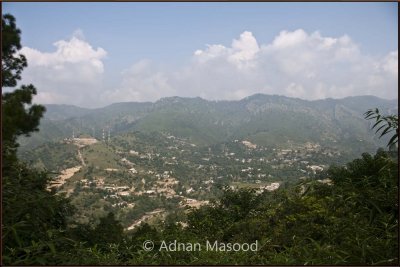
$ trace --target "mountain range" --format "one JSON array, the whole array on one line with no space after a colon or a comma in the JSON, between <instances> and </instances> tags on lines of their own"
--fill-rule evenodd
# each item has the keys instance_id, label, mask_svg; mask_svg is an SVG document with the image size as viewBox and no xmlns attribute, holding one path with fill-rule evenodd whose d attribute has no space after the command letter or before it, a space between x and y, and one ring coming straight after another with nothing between
<instances>
[{"instance_id":1,"label":"mountain range","mask_svg":"<svg viewBox=\"0 0 400 267\"><path fill-rule=\"evenodd\" d=\"M161 99L155 102L132 102L116 103L102 108L90 109L69 105L45 105L47 110L40 126L40 131L33 134L28 138L23 137L19 140L22 150L30 149L49 141L55 141L72 136L87 135L101 139L110 132L111 138L121 133L138 131L143 132L162 132L188 139L199 145L210 145L236 139L247 139L256 144L268 146L278 146L282 147L292 144L309 142L320 143L330 146L335 146L345 150L352 149L356 152L371 151L385 144L386 139L378 140L370 129L373 122L364 119L363 113L372 108L379 108L383 114L398 114L398 101L381 99L373 96L357 96L340 99L327 99L311 101L275 95L256 94L237 101L209 101L198 97L194 98L170 97Z\"/></svg>"}]
</instances>

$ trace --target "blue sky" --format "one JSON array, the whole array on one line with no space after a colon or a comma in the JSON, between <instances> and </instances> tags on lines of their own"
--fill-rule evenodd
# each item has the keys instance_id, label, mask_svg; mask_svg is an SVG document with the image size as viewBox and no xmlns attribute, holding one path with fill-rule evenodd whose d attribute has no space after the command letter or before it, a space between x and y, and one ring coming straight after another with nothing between
<instances>
[{"instance_id":1,"label":"blue sky","mask_svg":"<svg viewBox=\"0 0 400 267\"><path fill-rule=\"evenodd\" d=\"M252 93L276 93L308 99L363 94L371 94L386 98L397 98L398 72L391 69L397 67L398 33L398 14L397 3L3 3L3 12L13 14L22 33L22 43L30 64L24 77L24 82L33 82L41 93L37 98L37 102L74 104L84 106L97 106L123 101L154 101L161 97L176 95L193 97L198 96L210 99L238 99ZM63 51L68 49L90 55L86 59L82 54L75 60L69 60ZM64 40L64 44L57 48L54 43ZM329 43L329 47L321 49L316 48ZM291 45L277 45L290 41ZM302 80L306 76L313 80ZM333 79L326 76L338 75ZM322 68L325 72L319 73Z\"/></svg>"}]
</instances>

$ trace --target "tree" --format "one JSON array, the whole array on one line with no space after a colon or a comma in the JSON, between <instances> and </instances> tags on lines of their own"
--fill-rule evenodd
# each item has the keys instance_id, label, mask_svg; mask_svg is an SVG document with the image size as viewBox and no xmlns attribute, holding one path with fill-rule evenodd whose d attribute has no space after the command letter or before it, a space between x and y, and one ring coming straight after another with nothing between
<instances>
[{"instance_id":1,"label":"tree","mask_svg":"<svg viewBox=\"0 0 400 267\"><path fill-rule=\"evenodd\" d=\"M387 145L389 147L393 146L394 145L398 142L398 116L394 115L389 115L385 116L381 115L378 108L374 109L371 109L364 113L365 118L369 120L371 119L375 119L375 123L372 127L372 129L378 128L377 129L375 133L376 134L381 130L382 130L381 135L378 137L380 138L389 133L395 131L395 132L389 141Z\"/></svg>"},{"instance_id":2,"label":"tree","mask_svg":"<svg viewBox=\"0 0 400 267\"><path fill-rule=\"evenodd\" d=\"M94 230L94 234L96 235L94 242L104 247L111 243L116 243L114 244L121 242L121 241L123 237L123 227L119 221L115 219L114 213L110 212L109 212L107 216L100 218L100 222L96 227Z\"/></svg>"},{"instance_id":3,"label":"tree","mask_svg":"<svg viewBox=\"0 0 400 267\"><path fill-rule=\"evenodd\" d=\"M36 95L36 88L32 84L28 85L24 85L12 92L2 94L2 142L3 166L9 166L12 162L16 160L17 137L21 135L29 136L30 133L38 130L40 119L45 111L45 107L40 105L31 105L33 95ZM9 14L5 14L2 18L2 89L5 87L15 87L21 78L21 72L27 65L27 59L22 55L16 53L21 49L20 38L21 31L16 27L15 18Z\"/></svg>"},{"instance_id":4,"label":"tree","mask_svg":"<svg viewBox=\"0 0 400 267\"><path fill-rule=\"evenodd\" d=\"M27 61L24 55L16 55L17 51L21 49L20 39L20 35L21 31L16 27L15 18L9 14L5 14L2 18L2 87L13 87L17 85L17 81L21 79L20 75L22 71L27 65Z\"/></svg>"},{"instance_id":5,"label":"tree","mask_svg":"<svg viewBox=\"0 0 400 267\"><path fill-rule=\"evenodd\" d=\"M40 172L27 167L24 163L19 162L16 155L18 145L17 138L22 135L27 135L38 130L40 119L45 111L44 107L40 105L31 105L32 98L36 93L35 86L31 85L22 85L19 89L2 94L2 180L2 213L3 217L2 228L3 259L5 264L44 264L43 260L47 255L54 256L56 248L55 242L62 235L62 231L66 226L66 217L73 211L67 199L45 190L50 179L46 173ZM2 16L2 87L14 87L21 78L21 73L27 62L25 57L16 53L21 49L20 38L20 31L16 26L15 19L10 13Z\"/></svg>"}]
</instances>

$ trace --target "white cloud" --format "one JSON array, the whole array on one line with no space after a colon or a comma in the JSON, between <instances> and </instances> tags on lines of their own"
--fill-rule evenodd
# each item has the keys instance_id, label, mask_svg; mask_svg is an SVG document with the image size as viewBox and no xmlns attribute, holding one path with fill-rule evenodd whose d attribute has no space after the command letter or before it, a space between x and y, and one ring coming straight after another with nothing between
<instances>
[{"instance_id":1,"label":"white cloud","mask_svg":"<svg viewBox=\"0 0 400 267\"><path fill-rule=\"evenodd\" d=\"M303 30L299 29L293 32L283 31L279 32L281 33L273 40L272 45L273 47L281 49L285 49L286 48L300 45L306 41L308 37L307 33Z\"/></svg>"},{"instance_id":2,"label":"white cloud","mask_svg":"<svg viewBox=\"0 0 400 267\"><path fill-rule=\"evenodd\" d=\"M104 66L102 61L107 55L106 51L102 48L93 48L89 43L84 40L83 32L80 30L76 30L70 40L61 40L54 43L56 50L53 52L44 52L28 47L23 47L19 52L25 55L28 61L28 67L23 73L23 83L33 83L38 89L39 94L34 100L41 103L66 103L79 105L92 106L96 106L97 96L102 89L101 83L104 71Z\"/></svg>"},{"instance_id":3,"label":"white cloud","mask_svg":"<svg viewBox=\"0 0 400 267\"><path fill-rule=\"evenodd\" d=\"M290 83L285 89L286 96L292 97L296 97L300 94L304 94L305 92L303 86L295 83Z\"/></svg>"},{"instance_id":4,"label":"white cloud","mask_svg":"<svg viewBox=\"0 0 400 267\"><path fill-rule=\"evenodd\" d=\"M242 63L243 64L246 64L246 62L253 60L258 52L259 52L259 47L257 41L254 37L251 32L245 31L240 36L239 40L233 40L232 45L232 52L230 56L229 54L228 60L232 62L238 66L239 67L243 67Z\"/></svg>"},{"instance_id":5,"label":"white cloud","mask_svg":"<svg viewBox=\"0 0 400 267\"><path fill-rule=\"evenodd\" d=\"M197 50L194 52L194 56L197 63L204 63L208 62L212 60L217 60L222 58L226 58L228 62L232 63L234 65L239 68L242 68L250 66L249 63L253 60L260 49L256 40L251 32L245 31L240 35L239 39L234 39L230 48L228 48L220 44L214 45L207 45L207 49L203 50Z\"/></svg>"},{"instance_id":6,"label":"white cloud","mask_svg":"<svg viewBox=\"0 0 400 267\"><path fill-rule=\"evenodd\" d=\"M374 57L363 54L358 45L347 35L336 37L324 36L319 32L308 33L301 29L293 31L281 31L270 43L260 44L250 31L245 31L236 39L232 40L231 45L211 44L202 49L195 50L189 63L175 70L167 65L161 66L147 60L136 62L129 68L121 72L121 82L111 88L104 88L101 81L105 75L103 60L107 53L102 47L95 49L85 40L81 31L77 30L69 41L62 40L55 43L56 51L51 53L42 52L26 47L20 51L28 57L29 66L24 74L24 78L36 85L40 93L37 99L49 103L67 103L88 106L96 106L125 101L155 101L163 97L173 96L194 97L199 96L206 99L216 100L225 99L239 99L255 93L276 94L307 99L319 99L328 97L339 98L354 95L365 95L370 94L385 98L398 98L398 51L393 51L382 57Z\"/></svg>"},{"instance_id":7,"label":"white cloud","mask_svg":"<svg viewBox=\"0 0 400 267\"><path fill-rule=\"evenodd\" d=\"M396 51L389 53L383 60L382 64L381 62L382 69L386 72L395 76L398 76L398 51Z\"/></svg>"},{"instance_id":8,"label":"white cloud","mask_svg":"<svg viewBox=\"0 0 400 267\"><path fill-rule=\"evenodd\" d=\"M39 103L51 103L49 104L56 103L69 103L66 101L70 100L66 96L55 92L50 92L39 90L36 96L35 97L35 101Z\"/></svg>"},{"instance_id":9,"label":"white cloud","mask_svg":"<svg viewBox=\"0 0 400 267\"><path fill-rule=\"evenodd\" d=\"M177 92L173 90L169 83L169 76L164 72L160 71L153 67L150 61L146 60L142 60L123 72L121 86L116 89L109 90L103 93L101 97L101 102L112 102L137 101L141 102L161 98L161 97L175 95Z\"/></svg>"},{"instance_id":10,"label":"white cloud","mask_svg":"<svg viewBox=\"0 0 400 267\"><path fill-rule=\"evenodd\" d=\"M227 47L221 44L207 45L205 50L198 49L194 53L192 62L178 70L171 70L163 71L156 66L148 66L144 69L137 69L133 76L123 76L123 85L117 95L125 96L135 91L134 100L156 100L161 97L175 95L191 97L199 96L208 99L239 99L255 93L277 94L306 99L317 99L329 97L338 98L354 95L363 95L370 94L385 98L397 98L398 74L397 70L398 54L396 50L381 58L374 58L362 54L358 46L349 36L345 35L338 37L324 37L318 32L308 33L301 29L293 31L282 31L268 44L259 45L256 39L251 32L245 31Z\"/></svg>"},{"instance_id":11,"label":"white cloud","mask_svg":"<svg viewBox=\"0 0 400 267\"><path fill-rule=\"evenodd\" d=\"M219 44L217 45L207 45L207 49L203 51L204 50L196 50L194 53L195 59L199 61L197 62L204 63L210 60L214 59L218 57L221 57L230 53L228 49L224 46Z\"/></svg>"}]
</instances>

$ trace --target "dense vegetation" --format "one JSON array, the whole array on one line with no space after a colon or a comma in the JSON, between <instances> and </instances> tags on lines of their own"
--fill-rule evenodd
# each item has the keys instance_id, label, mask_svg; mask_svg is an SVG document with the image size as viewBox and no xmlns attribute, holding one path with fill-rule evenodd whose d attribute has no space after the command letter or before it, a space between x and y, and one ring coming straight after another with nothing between
<instances>
[{"instance_id":1,"label":"dense vegetation","mask_svg":"<svg viewBox=\"0 0 400 267\"><path fill-rule=\"evenodd\" d=\"M258 195L248 190L235 192L228 190L214 206L201 208L189 214L188 227L183 230L171 225L165 227L149 236L143 233L143 228L134 235L133 239L143 236L152 240L175 239L185 242L204 242L205 240L227 242L237 242L241 243L259 241L261 249L256 253L231 253L228 257L214 253L206 252L196 254L185 252L171 257L156 251L143 260L147 263L162 264L166 263L215 264L396 264L398 260L397 220L398 216L397 181L397 164L383 151L378 151L375 156L364 154L362 158L349 163L346 167L332 167L328 172L332 180L332 185L311 181L307 181L291 189Z\"/></svg>"},{"instance_id":2,"label":"dense vegetation","mask_svg":"<svg viewBox=\"0 0 400 267\"><path fill-rule=\"evenodd\" d=\"M177 137L188 139L198 145L213 145L238 139L246 139L258 145L287 147L288 143L301 144L308 142L315 142L340 149L343 152L349 152L353 154L353 159L364 152L374 153L378 147L387 144L386 135L382 140L375 138L369 128L368 122L363 118L362 113L370 107L378 107L383 115L397 113L397 100L386 100L371 96L361 96L338 99L327 99L315 101L309 101L281 96L257 94L238 101L209 101L199 98L184 98L178 97L164 98L154 103L140 103L130 102L113 104L102 108L92 109L84 109L73 106L57 105L46 105L47 110L41 123L39 132L35 133L29 138L18 138L21 145L21 150L29 150L49 141L58 141L63 138L71 137L73 131L77 134L88 134L98 139L102 139L102 129L110 127L112 136L130 132L139 131L148 134L152 132L166 132Z\"/></svg>"},{"instance_id":3,"label":"dense vegetation","mask_svg":"<svg viewBox=\"0 0 400 267\"><path fill-rule=\"evenodd\" d=\"M374 156L367 154L343 167L332 167L328 172L333 184L324 184L314 180L305 181L292 188L258 194L248 189L234 191L227 189L221 198L212 205L191 211L187 216L187 226L183 227L171 218L156 227L144 224L133 233L124 235L121 226L110 213L96 225L87 224L69 228L64 224L66 216L70 214L66 200L45 193L42 187L32 191L33 186L46 179L30 170L22 174L25 179L18 184L5 184L4 205L4 259L6 264L394 264L398 264L398 168L397 159L390 157L388 153L381 150ZM218 252L205 250L192 252L183 251L175 252L158 251L162 240L205 244L206 240L212 242L251 243L259 240L259 252ZM142 245L145 240L152 240L156 245L153 251L144 253ZM32 181L27 180L30 176Z\"/></svg>"},{"instance_id":4,"label":"dense vegetation","mask_svg":"<svg viewBox=\"0 0 400 267\"><path fill-rule=\"evenodd\" d=\"M397 152L378 151L375 155L366 154L344 166L333 166L320 177L330 177L330 182L322 183L316 178L301 181L294 186L260 194L250 189L233 190L225 189L223 195L212 204L190 211L187 215L186 225L177 222L172 214L161 224L153 226L144 224L131 233L125 233L122 226L113 213L108 213L97 222L70 225L67 220L74 214L74 208L65 197L46 190L50 178L47 173L28 167L16 158L17 138L36 130L45 108L31 104L32 97L37 91L30 85L2 95L3 130L2 200L3 204L2 215L2 264L8 265L109 264L379 264L398 265L398 163ZM15 86L26 63L23 57L12 57L20 47L19 31L12 16L4 14L2 26L2 67L3 75L2 86ZM190 243L210 241L248 243L259 242L258 252L192 251L171 252L159 250L162 240ZM142 245L145 240L152 240L155 244L153 251L144 251ZM397 125L390 124L397 132Z\"/></svg>"},{"instance_id":5,"label":"dense vegetation","mask_svg":"<svg viewBox=\"0 0 400 267\"><path fill-rule=\"evenodd\" d=\"M48 143L33 150L21 154L20 158L36 168L43 168L55 173L76 166L81 168L56 189L58 193L67 192L71 202L77 209L71 221L85 223L93 219L97 220L111 210L126 228L136 220L157 209L165 211L157 218L162 219L163 215L185 209L184 203L189 198L198 203L219 197L224 186L235 188L253 188L259 190L274 183L284 187L297 182L301 179L315 177L315 172L310 166L327 169L328 164L342 165L352 159L345 155L341 154L339 150L310 144L301 146L294 146L290 149L283 149L260 146L246 145L238 140L207 147L195 145L186 140L159 133L148 134L137 132L117 135L106 142L101 141L94 144L79 148L68 140L57 143ZM80 152L85 162L84 167L78 159ZM178 221L186 219L177 217ZM135 173L130 170L133 166Z\"/></svg>"}]
</instances>

